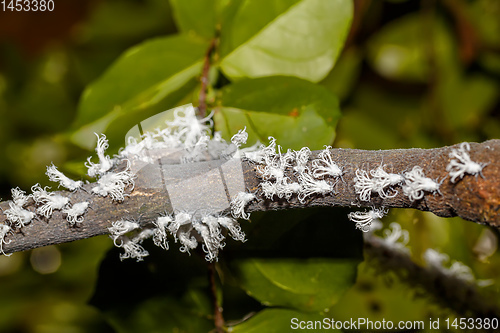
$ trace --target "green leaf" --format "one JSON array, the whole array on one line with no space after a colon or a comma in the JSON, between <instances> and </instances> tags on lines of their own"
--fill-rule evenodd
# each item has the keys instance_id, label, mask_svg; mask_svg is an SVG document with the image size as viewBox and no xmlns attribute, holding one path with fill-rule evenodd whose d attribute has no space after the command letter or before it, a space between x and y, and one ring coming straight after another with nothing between
<instances>
[{"instance_id":1,"label":"green leaf","mask_svg":"<svg viewBox=\"0 0 500 333\"><path fill-rule=\"evenodd\" d=\"M231 2L224 7L221 14L221 39L220 52L222 57L227 56L230 52L235 50L239 46L249 41L255 35L269 25L292 6L301 0L259 0L249 1L241 0ZM264 8L267 10L262 10Z\"/></svg>"},{"instance_id":2,"label":"green leaf","mask_svg":"<svg viewBox=\"0 0 500 333\"><path fill-rule=\"evenodd\" d=\"M114 139L119 139L121 144L125 134L133 125L150 116L175 106L188 92L193 90L197 84L195 79L201 70L203 57L207 47L207 43L185 35L178 35L150 40L130 49L121 56L102 76L85 90L81 99L75 127L80 129L72 138L76 143L86 147L92 147L94 143L93 132L104 132L112 122L116 123L113 133Z\"/></svg>"},{"instance_id":3,"label":"green leaf","mask_svg":"<svg viewBox=\"0 0 500 333\"><path fill-rule=\"evenodd\" d=\"M277 75L285 75L296 76L314 82L321 81L333 67L342 47L347 34L352 17L352 2L341 0L318 0L284 1L280 0L268 1L260 0L258 1L244 1L234 12L234 20L223 25L221 35L221 53L224 58L221 62L221 68L227 76L234 80L249 77L257 77Z\"/></svg>"},{"instance_id":4,"label":"green leaf","mask_svg":"<svg viewBox=\"0 0 500 333\"><path fill-rule=\"evenodd\" d=\"M325 259L306 259L302 260L292 259L249 259L238 261L238 271L243 277L243 288L248 291L251 296L259 300L265 305L271 305L289 307L305 311L322 311L336 304L345 291L350 288L354 281L358 262L347 260Z\"/></svg>"},{"instance_id":5,"label":"green leaf","mask_svg":"<svg viewBox=\"0 0 500 333\"><path fill-rule=\"evenodd\" d=\"M335 136L335 127L340 116L338 101L327 89L304 80L292 77L268 77L244 80L225 87L221 93L221 107L216 109L215 117L216 129L228 138L246 125L249 136L249 144L256 141L267 142L268 136L274 136L283 147L297 149L307 146L313 149L320 149L324 145L331 144Z\"/></svg>"},{"instance_id":6,"label":"green leaf","mask_svg":"<svg viewBox=\"0 0 500 333\"><path fill-rule=\"evenodd\" d=\"M474 74L470 75L450 75L442 79L437 85L437 93L443 106L443 112L448 124L457 130L479 128L482 124L482 120L487 113L493 109L499 98L499 90L500 86L497 81L490 78L484 75Z\"/></svg>"},{"instance_id":7,"label":"green leaf","mask_svg":"<svg viewBox=\"0 0 500 333\"><path fill-rule=\"evenodd\" d=\"M199 315L193 305L186 306L182 301L174 298L158 297L152 297L144 302L132 305L133 312L124 316L123 314L115 313L107 313L106 316L111 325L120 333L151 332L181 332L185 333L196 332L208 332L213 329L213 323L207 315ZM207 298L203 301L209 301L207 296L199 292L191 297L198 297Z\"/></svg>"},{"instance_id":8,"label":"green leaf","mask_svg":"<svg viewBox=\"0 0 500 333\"><path fill-rule=\"evenodd\" d=\"M258 333L262 332L271 333L288 333L292 330L298 330L302 331L307 329L316 332L337 332L338 330L332 329L332 325L330 319L318 314L309 314L287 309L278 309L273 308L262 310L254 316L240 324L231 327L231 332L238 333Z\"/></svg>"},{"instance_id":9,"label":"green leaf","mask_svg":"<svg viewBox=\"0 0 500 333\"><path fill-rule=\"evenodd\" d=\"M475 32L484 45L500 45L500 34L497 33L500 31L500 22L498 18L500 14L500 7L496 1L488 0L483 0L479 1L476 1L464 4L471 24L474 26Z\"/></svg>"},{"instance_id":10,"label":"green leaf","mask_svg":"<svg viewBox=\"0 0 500 333\"><path fill-rule=\"evenodd\" d=\"M372 37L368 44L368 60L374 69L383 76L392 79L411 82L425 82L433 75L438 75L431 72L437 70L444 73L454 71L460 67L458 60L458 52L453 37L450 33L448 27L440 20L434 20L428 25L423 25L421 14L417 13L404 16L387 24ZM433 58L436 63L432 68L428 58L430 50L433 50ZM427 34L432 34L432 39L428 38Z\"/></svg>"},{"instance_id":11,"label":"green leaf","mask_svg":"<svg viewBox=\"0 0 500 333\"><path fill-rule=\"evenodd\" d=\"M343 52L334 68L320 83L322 85L326 87L342 101L346 99L352 91L358 81L362 67L363 54L357 48L349 48Z\"/></svg>"},{"instance_id":12,"label":"green leaf","mask_svg":"<svg viewBox=\"0 0 500 333\"><path fill-rule=\"evenodd\" d=\"M110 0L112 1L99 2L90 13L88 20L82 27L79 33L85 42L93 42L106 43L103 51L107 51L116 44L120 43L123 45L124 40L142 40L146 36L153 36L159 33L174 32L175 28L171 15L172 10L167 2L162 0L130 1ZM133 24L129 23L133 20Z\"/></svg>"},{"instance_id":13,"label":"green leaf","mask_svg":"<svg viewBox=\"0 0 500 333\"><path fill-rule=\"evenodd\" d=\"M346 110L338 127L336 143L340 146L362 149L392 149L401 148L405 146L409 148L416 146L423 147L432 147L432 143L423 141L421 133L422 123L427 119L422 119L420 112L422 108L422 98L418 96L411 96L392 93L383 87L372 85L360 85L352 99L351 109Z\"/></svg>"},{"instance_id":14,"label":"green leaf","mask_svg":"<svg viewBox=\"0 0 500 333\"><path fill-rule=\"evenodd\" d=\"M180 31L187 33L193 33L205 38L212 38L215 34L216 20L215 1L199 0L186 1L184 0L170 0L170 3L173 8L175 20Z\"/></svg>"},{"instance_id":15,"label":"green leaf","mask_svg":"<svg viewBox=\"0 0 500 333\"><path fill-rule=\"evenodd\" d=\"M240 286L248 294L266 306L280 306L310 312L327 312L354 283L357 271L357 266L362 260L362 241L360 232L354 229L351 222L347 220L347 211L343 209L316 208L308 210L276 212L252 215L252 229L246 231L249 239L243 246L239 245L235 248L232 244L228 244L231 254L227 275L233 277L234 284Z\"/></svg>"}]
</instances>

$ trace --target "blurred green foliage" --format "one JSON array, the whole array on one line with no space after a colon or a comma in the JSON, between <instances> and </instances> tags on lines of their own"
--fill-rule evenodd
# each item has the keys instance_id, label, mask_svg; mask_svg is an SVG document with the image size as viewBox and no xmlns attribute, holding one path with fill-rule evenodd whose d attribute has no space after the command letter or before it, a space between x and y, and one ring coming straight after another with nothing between
<instances>
[{"instance_id":1,"label":"blurred green foliage","mask_svg":"<svg viewBox=\"0 0 500 333\"><path fill-rule=\"evenodd\" d=\"M74 2L80 12L58 3L53 13L0 13L0 145L4 163L0 164L1 198L9 199L11 186L27 189L36 182L49 186L44 167L52 162L77 179L84 176L83 163L95 142L94 131L107 133L113 153L124 144L124 135L135 124L165 109L199 100L201 71L211 43L216 40L209 60L207 105L214 113L215 127L226 139L246 125L252 143L273 135L284 148L332 146L359 149L432 148L464 141L482 141L500 136L500 26L500 4L497 0L458 1L240 0L144 0ZM324 317L346 320L361 317L399 321L457 316L430 296L411 288L391 274L373 270L373 264L362 259L362 237L347 219L343 208L254 214L251 223L242 223L249 240L246 244L228 243L218 263L224 315L235 332L284 332L290 330L290 319L319 320ZM151 255L144 263L121 262L106 236L0 258L0 332L143 332L156 331L206 332L213 327L207 268L201 255L186 256L173 249L166 253L146 243ZM485 299L498 305L500 256L494 244L485 248L485 238L499 233L457 218L445 219L413 210L393 210L383 223L397 222L410 232L412 258L419 264L426 248L435 248L470 266L478 279L494 279L494 284L484 289Z\"/></svg>"},{"instance_id":2,"label":"blurred green foliage","mask_svg":"<svg viewBox=\"0 0 500 333\"><path fill-rule=\"evenodd\" d=\"M340 117L339 102L328 90L323 87L298 78L281 76L274 76L243 80L224 87L220 92L221 98L215 114L215 129L221 132L225 138L229 138L245 125L249 136L248 142L268 142L269 135L280 139L280 144L285 150L289 148L297 150L305 146L311 149L321 149L325 143L332 142L335 135L335 125Z\"/></svg>"}]
</instances>

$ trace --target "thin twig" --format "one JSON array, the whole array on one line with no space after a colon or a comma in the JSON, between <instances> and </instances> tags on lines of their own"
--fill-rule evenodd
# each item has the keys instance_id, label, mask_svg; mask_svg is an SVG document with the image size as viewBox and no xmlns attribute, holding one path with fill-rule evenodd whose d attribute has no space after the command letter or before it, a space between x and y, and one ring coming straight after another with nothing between
<instances>
[{"instance_id":1,"label":"thin twig","mask_svg":"<svg viewBox=\"0 0 500 333\"><path fill-rule=\"evenodd\" d=\"M370 260L371 266L383 273L390 271L395 273L400 280L412 286L423 288L438 301L462 316L485 318L500 318L500 311L496 305L489 302L484 297L479 291L477 286L452 275L443 273L437 270L419 266L413 262L410 256L406 253L394 249L386 245L382 239L372 235L364 237L364 244L365 252Z\"/></svg>"},{"instance_id":2,"label":"thin twig","mask_svg":"<svg viewBox=\"0 0 500 333\"><path fill-rule=\"evenodd\" d=\"M467 15L466 4L461 0L444 0L443 3L453 17L457 34L460 44L460 57L463 63L467 65L471 63L476 57L480 48L480 41L474 26L470 21Z\"/></svg>"},{"instance_id":3,"label":"thin twig","mask_svg":"<svg viewBox=\"0 0 500 333\"><path fill-rule=\"evenodd\" d=\"M225 332L224 328L225 324L224 319L222 313L222 308L219 304L217 290L216 275L217 273L215 267L215 263L211 262L208 265L208 275L210 287L211 297L212 299L215 329L215 333L223 333Z\"/></svg>"},{"instance_id":4,"label":"thin twig","mask_svg":"<svg viewBox=\"0 0 500 333\"><path fill-rule=\"evenodd\" d=\"M431 212L442 217L458 216L471 221L500 228L500 140L491 140L480 144L470 143L470 156L475 161L486 164L480 176L467 175L455 183L452 183L446 169L450 159L449 152L460 145L431 149L405 149L378 151L370 151L350 149L330 149L332 159L343 168L342 180L335 185L335 192L325 196L310 196L303 204L293 195L290 200L269 200L261 196L260 189L261 181L256 170L256 165L246 160L241 161L243 175L224 174L226 181L243 178L245 188L256 193L259 199L250 203L247 207L246 212L323 206L362 207L410 208ZM112 222L122 219L133 219L143 225L150 223L166 212L173 213L171 195L161 180L163 174L169 174L169 166L158 162L138 173L135 181L136 187L123 202L116 202L108 197L100 197L90 194L94 184L83 185L85 191L60 191L56 193L69 197L71 204L86 201L90 203L90 208L84 216L85 220L77 226L70 226L64 214L57 210L48 220L35 220L28 225L7 235L5 239L8 243L3 244L3 250L7 253L22 251L39 247L78 240L109 233L108 229ZM425 172L426 177L442 182L439 193L427 193L421 200L411 201L402 192L401 188L397 187L398 194L393 197L383 199L374 194L369 201L360 201L354 187L355 170L360 169L368 171L383 165L387 172L402 174L410 170L415 166L420 166ZM184 198L196 197L200 191L199 184L182 188ZM184 176L192 168L199 167L198 163L183 164ZM25 207L32 212L36 210L35 203L31 199ZM0 202L0 207L4 213L9 207L9 202ZM6 223L6 216L3 212L0 217L0 223ZM291 172L288 176L296 181L296 175ZM312 153L312 159L316 158L318 151ZM173 180L180 183L183 179ZM208 184L212 188L215 184Z\"/></svg>"},{"instance_id":5,"label":"thin twig","mask_svg":"<svg viewBox=\"0 0 500 333\"><path fill-rule=\"evenodd\" d=\"M198 108L199 115L202 119L206 116L207 106L206 98L209 79L210 63L212 53L214 52L217 40L216 38L213 38L206 53L204 59L204 63L201 78L201 85L199 97L199 103Z\"/></svg>"}]
</instances>

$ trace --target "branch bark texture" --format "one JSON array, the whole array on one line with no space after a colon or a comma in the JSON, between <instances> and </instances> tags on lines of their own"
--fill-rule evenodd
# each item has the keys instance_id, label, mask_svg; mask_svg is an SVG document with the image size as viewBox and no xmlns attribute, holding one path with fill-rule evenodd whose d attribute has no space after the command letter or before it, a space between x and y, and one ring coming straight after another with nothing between
<instances>
[{"instance_id":1,"label":"branch bark texture","mask_svg":"<svg viewBox=\"0 0 500 333\"><path fill-rule=\"evenodd\" d=\"M363 207L378 206L384 206L388 208L412 208L424 211L429 211L441 217L450 217L459 216L467 220L496 227L500 227L500 157L500 140L490 140L483 143L471 143L470 157L474 161L487 163L482 172L482 176L476 176L466 175L455 183L451 183L446 167L450 161L449 154L453 148L458 149L459 145L432 149L404 149L371 151L351 149L331 149L332 159L343 168L343 180L336 185L337 195L312 198L305 206L357 206ZM422 200L412 201L397 188L398 194L392 198L383 199L373 195L370 201L360 201L354 189L355 170L360 169L368 171L375 169L382 165L387 172L399 174L410 171L414 166L421 166L427 177L442 183L440 189L441 194L426 194ZM288 203L286 200L276 201L263 200L249 204L248 211L262 211L276 209L301 208L305 205L293 198ZM254 166L250 163L244 163L245 181L250 191L257 191L260 182ZM295 180L294 174L289 177ZM312 155L318 155L317 151Z\"/></svg>"},{"instance_id":2,"label":"branch bark texture","mask_svg":"<svg viewBox=\"0 0 500 333\"><path fill-rule=\"evenodd\" d=\"M419 266L414 262L409 254L401 251L395 250L386 244L381 238L371 235L364 237L364 243L365 253L369 258L376 261L378 265L370 265L374 269L379 270L381 275L389 271L393 272L403 281L416 288L421 288L434 296L434 299L464 317L487 318L499 318L500 314L498 307L485 297L476 284L465 281L456 276L444 273L436 269ZM372 262L372 260L366 262Z\"/></svg>"},{"instance_id":3,"label":"branch bark texture","mask_svg":"<svg viewBox=\"0 0 500 333\"><path fill-rule=\"evenodd\" d=\"M380 151L371 151L351 149L331 149L332 158L343 170L342 179L335 186L335 193L325 196L309 196L304 204L294 196L289 200L269 200L262 197L259 185L262 181L258 176L256 165L246 159L241 161L242 169L229 169L221 173L227 198L227 208L225 212L229 212L231 178L243 178L245 187L249 190L256 193L259 200L251 202L247 207L247 212L325 206L361 207L382 206L389 208L411 208L431 212L442 217L459 216L467 220L500 228L500 140L491 140L483 143L471 143L469 154L472 160L487 164L478 176L466 175L455 183L451 182L446 168L451 159L449 155L453 148L457 149L459 145L433 149L403 149ZM48 219L35 220L30 224L6 236L3 248L5 253L15 252L107 234L112 222L123 219L137 221L142 225L151 224L161 214L174 212L173 201L165 183L174 182L182 183L183 179L178 179L160 170L166 163L159 154L156 164L144 168L137 174L136 187L123 202L117 202L108 197L101 197L90 194L94 184L83 185L84 191L60 191L56 193L69 197L71 203L86 201L90 202L90 207L83 222L71 227L62 212L57 211ZM383 199L373 194L371 201L360 201L354 189L355 170L360 169L369 171L382 165L387 172L399 174L409 171L415 166L421 166L427 177L441 182L440 193L426 193L423 199L411 202L402 192L400 187L394 187L399 192L395 197ZM195 197L201 192L199 187L187 186L182 189L184 198ZM199 162L176 165L183 170L184 177L189 174L189 170L200 166ZM36 210L35 203L31 200L25 208L32 211ZM1 202L0 207L3 211L9 208L9 202ZM6 223L6 214L0 214L0 223ZM310 161L318 155L320 151L314 151ZM290 173L289 178L296 181L296 175ZM126 161L116 169L124 168ZM242 171L243 175L230 174ZM217 186L209 181L207 186Z\"/></svg>"}]
</instances>

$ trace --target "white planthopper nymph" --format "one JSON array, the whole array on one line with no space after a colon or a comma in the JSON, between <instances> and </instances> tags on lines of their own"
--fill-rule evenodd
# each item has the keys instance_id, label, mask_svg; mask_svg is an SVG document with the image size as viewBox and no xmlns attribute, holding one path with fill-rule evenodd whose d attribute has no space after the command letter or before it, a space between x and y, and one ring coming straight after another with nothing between
<instances>
[{"instance_id":1,"label":"white planthopper nymph","mask_svg":"<svg viewBox=\"0 0 500 333\"><path fill-rule=\"evenodd\" d=\"M103 133L101 137L96 133L94 133L98 139L96 149L95 149L99 159L99 163L96 164L90 161L92 157L89 157L85 165L88 169L88 175L91 177L96 177L104 174L113 167L113 162L109 156L105 155L105 151L109 146L108 141Z\"/></svg>"},{"instance_id":2,"label":"white planthopper nymph","mask_svg":"<svg viewBox=\"0 0 500 333\"><path fill-rule=\"evenodd\" d=\"M12 254L6 254L3 249L3 245L5 244L9 244L11 241L12 240L6 241L5 238L7 234L12 232L12 230L10 226L6 224L0 224L0 253L1 253L6 256L10 256Z\"/></svg>"},{"instance_id":3,"label":"white planthopper nymph","mask_svg":"<svg viewBox=\"0 0 500 333\"><path fill-rule=\"evenodd\" d=\"M370 200L373 184L373 183L369 176L367 171L359 169L356 169L355 174L356 175L354 179L355 182L354 187L356 192L359 196L360 200L364 201L368 201Z\"/></svg>"},{"instance_id":4,"label":"white planthopper nymph","mask_svg":"<svg viewBox=\"0 0 500 333\"><path fill-rule=\"evenodd\" d=\"M279 192L278 185L277 183L269 182L271 181L261 182L260 185L261 189L265 198L266 198L272 201L274 196L278 196Z\"/></svg>"},{"instance_id":5,"label":"white planthopper nymph","mask_svg":"<svg viewBox=\"0 0 500 333\"><path fill-rule=\"evenodd\" d=\"M14 204L20 207L24 207L29 199L30 199L31 195L26 195L26 192L22 190L18 187L11 189L12 197Z\"/></svg>"},{"instance_id":6,"label":"white planthopper nymph","mask_svg":"<svg viewBox=\"0 0 500 333\"><path fill-rule=\"evenodd\" d=\"M349 220L356 223L356 228L364 232L369 232L372 223L375 219L379 219L385 216L389 211L383 207L378 208L373 206L370 211L360 212L361 211L356 212L352 212L348 214Z\"/></svg>"},{"instance_id":7,"label":"white planthopper nymph","mask_svg":"<svg viewBox=\"0 0 500 333\"><path fill-rule=\"evenodd\" d=\"M309 160L311 154L311 150L307 147L302 147L299 151L295 151L295 159L296 165L293 167L294 171L300 174L305 172L307 168L307 164Z\"/></svg>"},{"instance_id":8,"label":"white planthopper nymph","mask_svg":"<svg viewBox=\"0 0 500 333\"><path fill-rule=\"evenodd\" d=\"M325 146L325 149L318 154L319 159L312 160L312 170L314 178L323 178L326 176L335 177L341 177L343 173L342 169L333 161L330 152L331 146Z\"/></svg>"},{"instance_id":9,"label":"white planthopper nymph","mask_svg":"<svg viewBox=\"0 0 500 333\"><path fill-rule=\"evenodd\" d=\"M232 145L227 145L220 153L220 157L225 158L230 158L232 157L237 158L241 157L240 151L240 147L247 142L248 137L248 133L246 131L246 125L244 129L240 130L234 135L232 136L231 141ZM216 132L211 142L212 145L216 144L221 145L226 145L225 141L222 139L221 134Z\"/></svg>"},{"instance_id":10,"label":"white planthopper nymph","mask_svg":"<svg viewBox=\"0 0 500 333\"><path fill-rule=\"evenodd\" d=\"M394 186L402 184L404 181L404 177L399 174L389 173L384 170L383 166L379 166L376 170L370 170L370 174L372 175L374 183L373 192L377 192L382 199L395 197L398 193L398 191L394 190L393 187ZM388 187L392 192L392 194L388 194L387 191Z\"/></svg>"},{"instance_id":11,"label":"white planthopper nymph","mask_svg":"<svg viewBox=\"0 0 500 333\"><path fill-rule=\"evenodd\" d=\"M377 193L381 199L385 199L394 197L399 193L393 187L404 182L404 177L398 174L389 173L384 170L382 165L376 169L370 170L371 179L367 171L359 169L356 170L356 174L354 187L357 194L358 194L361 201L369 201L372 193Z\"/></svg>"},{"instance_id":12,"label":"white planthopper nymph","mask_svg":"<svg viewBox=\"0 0 500 333\"><path fill-rule=\"evenodd\" d=\"M139 228L139 224L135 222L123 220L118 220L120 221L115 221L112 223L112 227L109 227L108 229L110 233L110 238L112 238L115 245L116 246L120 246L117 242L121 236L123 236L127 233L134 230Z\"/></svg>"},{"instance_id":13,"label":"white planthopper nymph","mask_svg":"<svg viewBox=\"0 0 500 333\"><path fill-rule=\"evenodd\" d=\"M210 219L217 219L214 217L206 217L201 221L195 220L192 224L194 229L203 240L202 250L206 253L205 260L210 261L217 260L218 251L224 247L225 243L222 242L223 238L218 237L221 236L220 231L213 228L209 228L207 224L211 224ZM215 222L217 225L218 226L217 222Z\"/></svg>"},{"instance_id":14,"label":"white planthopper nymph","mask_svg":"<svg viewBox=\"0 0 500 333\"><path fill-rule=\"evenodd\" d=\"M213 112L203 119L198 119L194 108L190 104L190 106L181 107L174 110L174 120L165 122L169 128L173 130L173 134L177 137L178 141L183 143L186 148L195 146L201 136L208 135L213 124L212 115L213 117Z\"/></svg>"},{"instance_id":15,"label":"white planthopper nymph","mask_svg":"<svg viewBox=\"0 0 500 333\"><path fill-rule=\"evenodd\" d=\"M303 173L298 176L299 183L301 187L299 192L298 198L301 203L304 203L306 198L315 194L326 195L334 192L334 186L336 183L332 185L328 182L324 180L318 180L314 178L308 173Z\"/></svg>"},{"instance_id":16,"label":"white planthopper nymph","mask_svg":"<svg viewBox=\"0 0 500 333\"><path fill-rule=\"evenodd\" d=\"M420 166L415 166L411 171L404 174L405 179L405 183L402 187L403 189L403 193L412 201L421 200L424 196L424 192L437 193L442 194L439 190L440 184L432 179L425 177L423 170Z\"/></svg>"},{"instance_id":17,"label":"white planthopper nymph","mask_svg":"<svg viewBox=\"0 0 500 333\"><path fill-rule=\"evenodd\" d=\"M177 242L178 233L181 226L187 225L191 223L192 218L192 214L185 212L180 212L176 214L175 215L173 221L169 224L168 229L172 235L173 235L176 242Z\"/></svg>"},{"instance_id":18,"label":"white planthopper nymph","mask_svg":"<svg viewBox=\"0 0 500 333\"><path fill-rule=\"evenodd\" d=\"M250 202L256 199L256 197L254 193L244 192L239 192L232 200L230 204L233 217L238 218L249 219L250 215L249 214L245 212L245 206Z\"/></svg>"},{"instance_id":19,"label":"white planthopper nymph","mask_svg":"<svg viewBox=\"0 0 500 333\"><path fill-rule=\"evenodd\" d=\"M230 217L224 216L222 216L217 218L217 222L222 226L228 230L230 235L233 239L239 241L244 242L246 241L245 234L241 229L241 227L238 222L234 219Z\"/></svg>"},{"instance_id":20,"label":"white planthopper nymph","mask_svg":"<svg viewBox=\"0 0 500 333\"><path fill-rule=\"evenodd\" d=\"M428 267L440 272L445 275L452 276L458 279L468 283L475 283L475 278L470 267L467 266L461 262L453 260L451 266L448 268L445 266L450 260L449 256L436 250L429 248L424 252L423 257L425 262Z\"/></svg>"},{"instance_id":21,"label":"white planthopper nymph","mask_svg":"<svg viewBox=\"0 0 500 333\"><path fill-rule=\"evenodd\" d=\"M12 202L9 203L10 209L5 210L5 214L9 222L15 225L15 227L21 228L30 223L36 215L35 213L30 211L23 208L27 203L27 202L33 195L26 195L26 192L22 190L18 187L11 189L12 197Z\"/></svg>"},{"instance_id":22,"label":"white planthopper nymph","mask_svg":"<svg viewBox=\"0 0 500 333\"><path fill-rule=\"evenodd\" d=\"M408 230L403 229L399 223L393 222L388 226L392 229L384 229L384 243L394 249L399 251L408 253L409 249L405 246L409 243L410 238Z\"/></svg>"},{"instance_id":23,"label":"white planthopper nymph","mask_svg":"<svg viewBox=\"0 0 500 333\"><path fill-rule=\"evenodd\" d=\"M183 163L190 163L200 161L205 153L208 152L208 144L210 140L210 136L204 134L199 137L199 138L195 145L190 147L186 147L186 151L184 155L181 159L182 164Z\"/></svg>"},{"instance_id":24,"label":"white planthopper nymph","mask_svg":"<svg viewBox=\"0 0 500 333\"><path fill-rule=\"evenodd\" d=\"M290 167L293 156L291 153L281 154L281 148L282 147L278 146L278 154L266 154L264 157L264 163L256 168L260 178L266 180L270 180L274 179L278 183L279 183L286 179L285 175L286 173L286 169Z\"/></svg>"},{"instance_id":25,"label":"white planthopper nymph","mask_svg":"<svg viewBox=\"0 0 500 333\"><path fill-rule=\"evenodd\" d=\"M276 154L276 139L272 137L267 138L270 140L268 147L263 144L257 149L252 151L246 152L244 154L245 158L254 163L260 164L264 163L266 158L274 157Z\"/></svg>"},{"instance_id":26,"label":"white planthopper nymph","mask_svg":"<svg viewBox=\"0 0 500 333\"><path fill-rule=\"evenodd\" d=\"M66 176L60 171L57 168L53 163L52 165L48 166L47 167L46 175L48 176L50 181L59 183L59 186L63 186L69 190L74 191L81 187L84 183L81 181L76 181L71 179Z\"/></svg>"},{"instance_id":27,"label":"white planthopper nymph","mask_svg":"<svg viewBox=\"0 0 500 333\"><path fill-rule=\"evenodd\" d=\"M155 245L164 249L167 250L169 249L169 245L167 239L167 233L169 224L173 222L174 221L170 215L165 215L167 216L162 216L158 217L156 221L152 222L156 227L154 231L153 240L153 241Z\"/></svg>"},{"instance_id":28,"label":"white planthopper nymph","mask_svg":"<svg viewBox=\"0 0 500 333\"><path fill-rule=\"evenodd\" d=\"M28 224L35 218L36 214L19 206L15 205L13 202L9 202L10 209L6 210L5 214L10 223L15 224L16 227L19 228L26 226Z\"/></svg>"},{"instance_id":29,"label":"white planthopper nymph","mask_svg":"<svg viewBox=\"0 0 500 333\"><path fill-rule=\"evenodd\" d=\"M188 253L190 256L190 250L194 249L197 247L198 243L195 237L196 236L192 236L190 231L185 231L187 232L180 232L178 236L178 239L181 244L179 251L184 253Z\"/></svg>"},{"instance_id":30,"label":"white planthopper nymph","mask_svg":"<svg viewBox=\"0 0 500 333\"><path fill-rule=\"evenodd\" d=\"M248 134L246 131L246 126L241 130L239 130L237 134L233 135L232 139L231 137L231 142L238 148L240 148L241 145L246 143L248 139Z\"/></svg>"},{"instance_id":31,"label":"white planthopper nymph","mask_svg":"<svg viewBox=\"0 0 500 333\"><path fill-rule=\"evenodd\" d=\"M33 198L37 204L41 204L41 206L37 208L37 213L47 218L51 216L54 210L61 210L66 207L69 203L69 198L54 193L50 193L45 190L49 187L41 188L40 184L35 184L32 188L32 193Z\"/></svg>"},{"instance_id":32,"label":"white planthopper nymph","mask_svg":"<svg viewBox=\"0 0 500 333\"><path fill-rule=\"evenodd\" d=\"M133 178L134 176L130 170L130 163L127 159L127 165L126 169L120 172L108 172L101 177L98 181L96 186L92 188L92 193L102 196L106 196L109 195L113 200L118 201L123 201L125 196L124 192L127 186L131 186L133 190L135 184Z\"/></svg>"},{"instance_id":33,"label":"white planthopper nymph","mask_svg":"<svg viewBox=\"0 0 500 333\"><path fill-rule=\"evenodd\" d=\"M143 261L143 258L149 255L149 252L142 247L139 242L132 240L126 236L122 236L120 245L115 245L124 249L124 253L120 254L119 257L122 262L125 259L131 258L135 258L137 262Z\"/></svg>"},{"instance_id":34,"label":"white planthopper nymph","mask_svg":"<svg viewBox=\"0 0 500 333\"><path fill-rule=\"evenodd\" d=\"M452 159L446 167L446 171L448 171L451 178L451 182L456 183L458 176L461 180L465 174L478 175L482 175L482 170L487 164L483 163L479 163L472 161L468 153L470 150L470 146L468 142L463 142L458 149L453 149L449 155Z\"/></svg>"},{"instance_id":35,"label":"white planthopper nymph","mask_svg":"<svg viewBox=\"0 0 500 333\"><path fill-rule=\"evenodd\" d=\"M63 209L62 212L67 215L67 221L72 225L82 223L84 219L83 216L87 210L89 206L89 202L78 202L80 203L73 204L72 207Z\"/></svg>"},{"instance_id":36,"label":"white planthopper nymph","mask_svg":"<svg viewBox=\"0 0 500 333\"><path fill-rule=\"evenodd\" d=\"M218 217L213 215L203 213L199 214L192 214L181 211L174 215L167 215L158 217L153 223L155 227L150 230L154 244L168 251L169 247L167 238L169 234L174 238L175 242L181 244L179 251L190 253L190 250L197 248L200 241L202 249L206 254L205 259L208 261L217 261L219 252L225 245L225 236L222 228L225 228L233 239L245 242L245 235L237 221L231 217L223 216ZM124 227L120 228L119 233L115 231L115 235L121 238L125 232L129 231L136 225L130 225L131 228ZM133 242L137 237L132 239Z\"/></svg>"}]
</instances>

